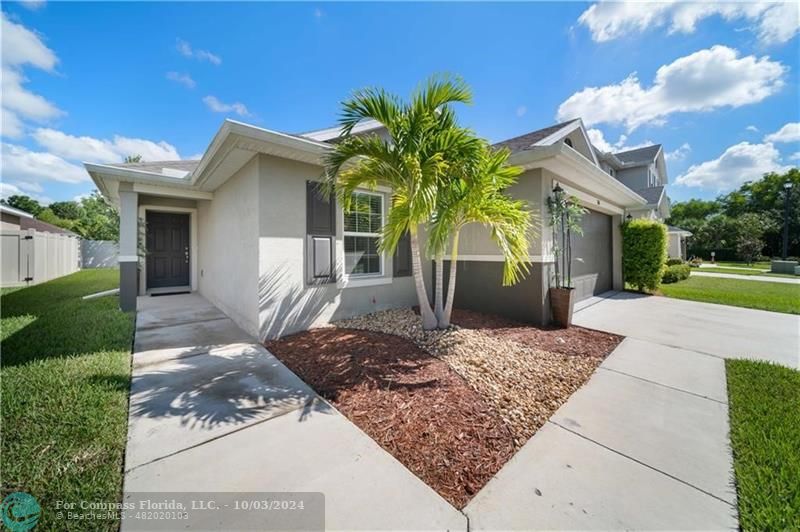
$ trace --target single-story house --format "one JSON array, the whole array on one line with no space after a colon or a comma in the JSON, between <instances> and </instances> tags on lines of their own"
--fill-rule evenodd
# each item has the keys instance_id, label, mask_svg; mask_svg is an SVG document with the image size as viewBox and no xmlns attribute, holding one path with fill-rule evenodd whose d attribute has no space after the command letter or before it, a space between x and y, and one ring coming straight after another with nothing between
<instances>
[{"instance_id":1,"label":"single-story house","mask_svg":"<svg viewBox=\"0 0 800 532\"><path fill-rule=\"evenodd\" d=\"M20 230L23 218L24 220L34 219L33 215L25 211L4 204L0 204L0 229L5 230Z\"/></svg>"},{"instance_id":2,"label":"single-story house","mask_svg":"<svg viewBox=\"0 0 800 532\"><path fill-rule=\"evenodd\" d=\"M303 134L288 134L226 119L200 160L84 165L102 194L118 206L120 214L120 305L127 310L135 309L137 297L166 292L197 290L250 333L264 340L347 317L383 309L415 305L416 299L407 240L401 243L393 257L377 251L377 233L388 213L391 189L384 187L356 192L356 200L369 215L345 215L339 206L318 194L317 185L323 174L323 158L341 133L337 127ZM467 227L462 233L456 305L496 312L539 324L549 320L547 290L553 262L551 234L546 224L546 198L558 183L590 210L584 221L584 237L575 239L573 275L579 299L622 287L620 224L628 214L646 208L648 200L604 169L581 121L573 120L498 143L512 150L511 162L526 169L510 193L529 201L538 214L537 232L530 249L531 274L517 286L501 287L502 257L482 226ZM355 129L356 134L386 134L378 123L366 122ZM432 262L423 261L427 289L432 290Z\"/></svg>"}]
</instances>

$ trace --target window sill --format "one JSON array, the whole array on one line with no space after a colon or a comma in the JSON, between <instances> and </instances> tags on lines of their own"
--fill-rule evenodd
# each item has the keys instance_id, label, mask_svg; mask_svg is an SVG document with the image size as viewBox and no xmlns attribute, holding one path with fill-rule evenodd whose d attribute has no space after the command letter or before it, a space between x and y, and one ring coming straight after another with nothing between
<instances>
[{"instance_id":1,"label":"window sill","mask_svg":"<svg viewBox=\"0 0 800 532\"><path fill-rule=\"evenodd\" d=\"M346 277L336 285L341 289L352 288L370 286L385 285L393 283L393 278L389 277L368 277Z\"/></svg>"}]
</instances>

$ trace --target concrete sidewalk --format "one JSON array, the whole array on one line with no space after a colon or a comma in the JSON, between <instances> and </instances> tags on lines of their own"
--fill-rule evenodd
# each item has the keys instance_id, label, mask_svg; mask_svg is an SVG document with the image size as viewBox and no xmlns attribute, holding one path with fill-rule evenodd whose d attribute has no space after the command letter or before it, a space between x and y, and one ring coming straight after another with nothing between
<instances>
[{"instance_id":1,"label":"concrete sidewalk","mask_svg":"<svg viewBox=\"0 0 800 532\"><path fill-rule=\"evenodd\" d=\"M588 383L571 397L465 508L472 530L601 529L734 529L738 528L731 453L728 444L728 419L724 362L721 358L627 338L604 362Z\"/></svg>"},{"instance_id":2,"label":"concrete sidewalk","mask_svg":"<svg viewBox=\"0 0 800 532\"><path fill-rule=\"evenodd\" d=\"M188 295L139 298L124 484L124 499L131 500L134 492L322 492L325 497L325 523L328 530L371 530L384 529L467 530L466 518L315 393L263 347L200 295ZM237 529L237 522L219 523L219 529Z\"/></svg>"},{"instance_id":3,"label":"concrete sidewalk","mask_svg":"<svg viewBox=\"0 0 800 532\"><path fill-rule=\"evenodd\" d=\"M753 281L771 282L789 284L800 284L800 278L793 278L772 276L760 275L747 275L712 272L695 271L691 271L691 276L706 277L712 277Z\"/></svg>"}]
</instances>

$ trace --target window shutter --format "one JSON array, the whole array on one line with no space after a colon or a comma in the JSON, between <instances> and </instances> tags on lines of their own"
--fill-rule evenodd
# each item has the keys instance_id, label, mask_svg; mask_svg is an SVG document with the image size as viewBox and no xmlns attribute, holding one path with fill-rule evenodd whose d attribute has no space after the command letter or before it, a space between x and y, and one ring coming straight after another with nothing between
<instances>
[{"instance_id":1,"label":"window shutter","mask_svg":"<svg viewBox=\"0 0 800 532\"><path fill-rule=\"evenodd\" d=\"M411 255L410 236L409 232L405 232L398 242L393 259L393 277L403 277L412 275L412 264Z\"/></svg>"},{"instance_id":2,"label":"window shutter","mask_svg":"<svg viewBox=\"0 0 800 532\"><path fill-rule=\"evenodd\" d=\"M326 199L320 192L318 182L307 181L306 186L307 221L307 259L306 263L309 284L321 284L335 282L336 278L335 269L335 241L336 237L335 220L335 201L333 197Z\"/></svg>"}]
</instances>

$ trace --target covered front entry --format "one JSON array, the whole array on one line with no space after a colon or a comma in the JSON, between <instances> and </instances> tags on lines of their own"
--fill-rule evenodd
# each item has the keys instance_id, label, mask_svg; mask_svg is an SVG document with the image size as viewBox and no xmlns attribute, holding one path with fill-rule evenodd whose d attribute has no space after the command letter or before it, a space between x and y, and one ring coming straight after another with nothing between
<instances>
[{"instance_id":1,"label":"covered front entry","mask_svg":"<svg viewBox=\"0 0 800 532\"><path fill-rule=\"evenodd\" d=\"M190 287L190 215L186 213L160 212L147 211L146 220L146 289L152 289L170 287Z\"/></svg>"},{"instance_id":2,"label":"covered front entry","mask_svg":"<svg viewBox=\"0 0 800 532\"><path fill-rule=\"evenodd\" d=\"M573 257L572 269L573 283L576 291L575 296L577 301L611 290L613 285L612 246L612 217L590 209L582 219L583 236L573 235L572 251Z\"/></svg>"}]
</instances>

